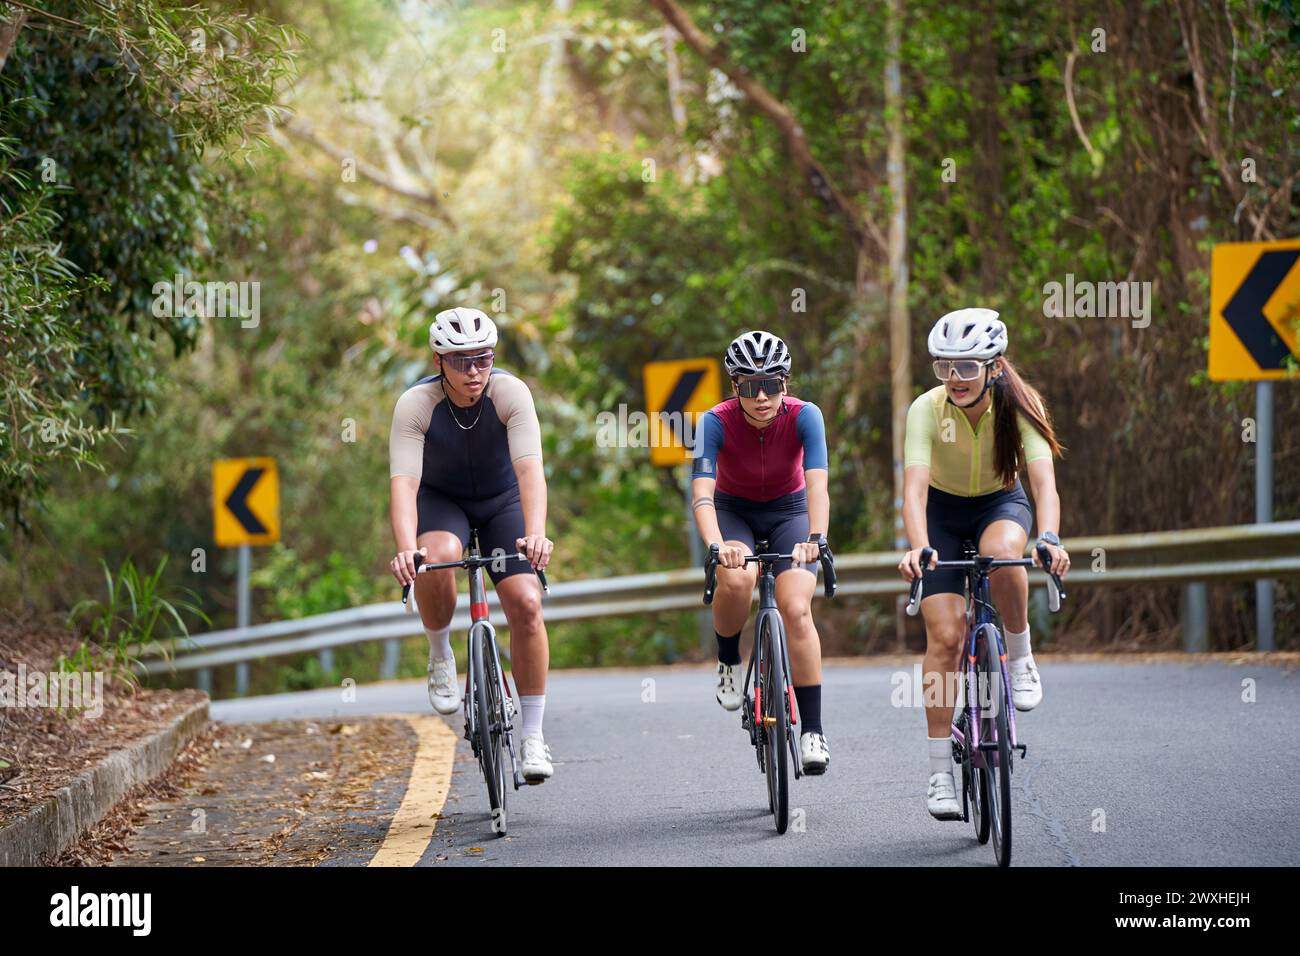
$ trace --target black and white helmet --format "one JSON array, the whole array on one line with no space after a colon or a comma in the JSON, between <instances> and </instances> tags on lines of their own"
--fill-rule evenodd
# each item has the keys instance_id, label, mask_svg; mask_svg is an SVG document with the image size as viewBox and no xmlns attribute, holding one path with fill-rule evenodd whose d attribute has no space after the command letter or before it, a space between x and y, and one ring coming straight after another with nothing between
<instances>
[{"instance_id":1,"label":"black and white helmet","mask_svg":"<svg viewBox=\"0 0 1300 956\"><path fill-rule=\"evenodd\" d=\"M482 311L466 307L457 307L437 313L430 327L429 334L430 347L437 352L454 351L481 348L493 348L497 342L497 328L491 319Z\"/></svg>"},{"instance_id":2,"label":"black and white helmet","mask_svg":"<svg viewBox=\"0 0 1300 956\"><path fill-rule=\"evenodd\" d=\"M1006 352L1008 341L1006 326L998 317L999 313L988 308L968 308L950 312L939 319L929 334L928 345L930 354L936 358L988 360Z\"/></svg>"},{"instance_id":3,"label":"black and white helmet","mask_svg":"<svg viewBox=\"0 0 1300 956\"><path fill-rule=\"evenodd\" d=\"M724 366L729 376L777 373L789 377L791 366L790 353L785 343L778 337L766 331L748 331L735 338L727 348L724 359Z\"/></svg>"}]
</instances>

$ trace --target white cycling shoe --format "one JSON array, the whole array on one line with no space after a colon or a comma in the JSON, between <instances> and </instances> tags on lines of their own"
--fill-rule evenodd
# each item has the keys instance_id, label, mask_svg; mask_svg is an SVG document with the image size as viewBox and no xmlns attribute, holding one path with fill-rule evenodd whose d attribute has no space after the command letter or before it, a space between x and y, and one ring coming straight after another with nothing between
<instances>
[{"instance_id":1,"label":"white cycling shoe","mask_svg":"<svg viewBox=\"0 0 1300 956\"><path fill-rule=\"evenodd\" d=\"M956 797L953 773L934 773L930 775L927 791L927 809L932 816L940 820L962 820L962 809Z\"/></svg>"},{"instance_id":2,"label":"white cycling shoe","mask_svg":"<svg viewBox=\"0 0 1300 956\"><path fill-rule=\"evenodd\" d=\"M551 762L551 754L540 733L524 738L522 742L522 773L526 781L530 784L540 784L553 775L553 766Z\"/></svg>"},{"instance_id":3,"label":"white cycling shoe","mask_svg":"<svg viewBox=\"0 0 1300 956\"><path fill-rule=\"evenodd\" d=\"M727 711L734 711L739 709L741 705L741 693L737 686L737 672L740 665L729 665L719 662L717 666L718 681L716 691L716 698L719 704Z\"/></svg>"},{"instance_id":4,"label":"white cycling shoe","mask_svg":"<svg viewBox=\"0 0 1300 956\"><path fill-rule=\"evenodd\" d=\"M1008 669L1012 687L1012 695L1015 708L1020 711L1028 711L1034 709L1042 700L1041 680L1032 656L1032 655L1008 662Z\"/></svg>"},{"instance_id":5,"label":"white cycling shoe","mask_svg":"<svg viewBox=\"0 0 1300 956\"><path fill-rule=\"evenodd\" d=\"M825 736L818 732L804 732L800 738L800 754L803 773L810 775L820 775L825 773L830 759L829 750Z\"/></svg>"},{"instance_id":6,"label":"white cycling shoe","mask_svg":"<svg viewBox=\"0 0 1300 956\"><path fill-rule=\"evenodd\" d=\"M427 685L429 700L435 711L440 714L447 715L453 714L460 708L461 698L454 658L435 657L431 655L429 659Z\"/></svg>"}]
</instances>

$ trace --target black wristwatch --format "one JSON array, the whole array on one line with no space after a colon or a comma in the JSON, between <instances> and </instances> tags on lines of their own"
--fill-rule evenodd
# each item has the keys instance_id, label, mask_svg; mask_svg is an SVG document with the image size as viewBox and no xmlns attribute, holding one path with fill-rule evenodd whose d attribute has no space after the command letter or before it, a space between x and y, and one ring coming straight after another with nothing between
<instances>
[{"instance_id":1,"label":"black wristwatch","mask_svg":"<svg viewBox=\"0 0 1300 956\"><path fill-rule=\"evenodd\" d=\"M813 543L817 544L821 547L827 545L827 537L823 534L810 534L807 540L807 543Z\"/></svg>"},{"instance_id":2,"label":"black wristwatch","mask_svg":"<svg viewBox=\"0 0 1300 956\"><path fill-rule=\"evenodd\" d=\"M1049 531L1039 535L1038 540L1039 543L1046 543L1057 547L1061 547L1061 540L1057 534Z\"/></svg>"}]
</instances>

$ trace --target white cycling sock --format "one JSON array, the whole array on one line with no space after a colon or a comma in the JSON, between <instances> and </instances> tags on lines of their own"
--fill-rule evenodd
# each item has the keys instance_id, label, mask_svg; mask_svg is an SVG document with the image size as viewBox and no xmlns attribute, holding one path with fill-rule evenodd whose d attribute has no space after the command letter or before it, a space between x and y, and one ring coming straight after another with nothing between
<instances>
[{"instance_id":1,"label":"white cycling sock","mask_svg":"<svg viewBox=\"0 0 1300 956\"><path fill-rule=\"evenodd\" d=\"M450 625L439 629L423 628L430 644L431 656L443 658L454 658L454 653L450 641Z\"/></svg>"},{"instance_id":2,"label":"white cycling sock","mask_svg":"<svg viewBox=\"0 0 1300 956\"><path fill-rule=\"evenodd\" d=\"M1021 633L1015 633L1008 631L1004 634L1009 661L1014 661L1031 656L1030 637L1030 629L1027 625L1025 630Z\"/></svg>"},{"instance_id":3,"label":"white cycling sock","mask_svg":"<svg viewBox=\"0 0 1300 956\"><path fill-rule=\"evenodd\" d=\"M545 703L545 695L530 695L518 697L521 708L522 716L522 726L521 739L542 733L543 718Z\"/></svg>"},{"instance_id":4,"label":"white cycling sock","mask_svg":"<svg viewBox=\"0 0 1300 956\"><path fill-rule=\"evenodd\" d=\"M952 739L948 736L940 738L933 738L927 737L929 754L930 773L952 773Z\"/></svg>"}]
</instances>

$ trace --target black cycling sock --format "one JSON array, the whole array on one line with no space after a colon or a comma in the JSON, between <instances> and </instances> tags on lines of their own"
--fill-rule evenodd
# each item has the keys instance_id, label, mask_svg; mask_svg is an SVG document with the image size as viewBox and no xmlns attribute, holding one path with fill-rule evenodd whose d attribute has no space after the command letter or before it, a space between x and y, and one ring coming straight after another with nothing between
<instances>
[{"instance_id":1,"label":"black cycling sock","mask_svg":"<svg viewBox=\"0 0 1300 956\"><path fill-rule=\"evenodd\" d=\"M741 662L739 647L741 632L729 637L725 637L715 631L718 647L718 661L723 664L735 666Z\"/></svg>"},{"instance_id":2,"label":"black cycling sock","mask_svg":"<svg viewBox=\"0 0 1300 956\"><path fill-rule=\"evenodd\" d=\"M810 685L800 686L796 685L794 688L798 710L800 733L823 733L821 721L821 685Z\"/></svg>"}]
</instances>

